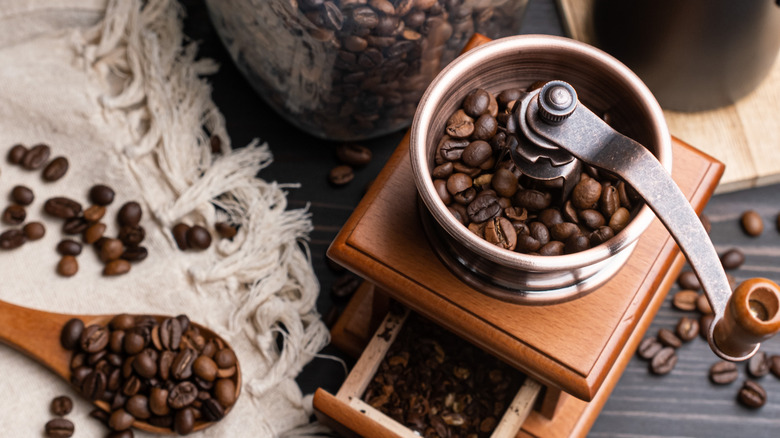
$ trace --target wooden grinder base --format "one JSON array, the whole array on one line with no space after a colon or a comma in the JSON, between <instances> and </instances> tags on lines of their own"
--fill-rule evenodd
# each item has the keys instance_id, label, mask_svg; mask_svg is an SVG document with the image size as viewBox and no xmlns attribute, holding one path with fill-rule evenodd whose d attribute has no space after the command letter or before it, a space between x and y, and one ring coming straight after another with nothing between
<instances>
[{"instance_id":1,"label":"wooden grinder base","mask_svg":"<svg viewBox=\"0 0 780 438\"><path fill-rule=\"evenodd\" d=\"M588 295L570 302L546 306L525 306L496 300L466 285L445 267L432 250L421 227L416 190L411 169L407 134L330 247L328 256L370 282L392 298L505 361L548 388L544 403L555 405L544 413L533 411L524 424L520 435L543 436L585 435L595 419L669 290L684 262L675 243L661 223L656 219L640 238L634 251L619 272L602 287ZM673 167L672 176L695 210L700 213L713 193L724 170L724 164L674 138L672 144ZM355 355L364 347L382 316L382 296L357 295L332 332L334 344ZM339 423L336 398L320 389L314 400L316 410ZM563 391L563 397L550 397Z\"/></svg>"}]
</instances>

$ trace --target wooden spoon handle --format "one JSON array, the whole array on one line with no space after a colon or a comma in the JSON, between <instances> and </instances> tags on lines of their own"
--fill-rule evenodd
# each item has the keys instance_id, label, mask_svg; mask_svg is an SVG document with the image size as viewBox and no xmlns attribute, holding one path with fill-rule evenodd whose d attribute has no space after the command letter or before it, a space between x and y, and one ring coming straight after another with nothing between
<instances>
[{"instance_id":1,"label":"wooden spoon handle","mask_svg":"<svg viewBox=\"0 0 780 438\"><path fill-rule=\"evenodd\" d=\"M49 368L57 374L69 381L70 374L69 365L71 353L63 348L60 343L60 334L65 323L75 316L36 310L1 301L0 302L0 341L20 351Z\"/></svg>"}]
</instances>

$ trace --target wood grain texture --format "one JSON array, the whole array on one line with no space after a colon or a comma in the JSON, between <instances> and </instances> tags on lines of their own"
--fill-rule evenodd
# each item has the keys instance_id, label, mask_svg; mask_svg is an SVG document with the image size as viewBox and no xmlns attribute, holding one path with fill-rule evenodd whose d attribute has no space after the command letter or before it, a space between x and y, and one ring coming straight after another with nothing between
<instances>
[{"instance_id":1,"label":"wood grain texture","mask_svg":"<svg viewBox=\"0 0 780 438\"><path fill-rule=\"evenodd\" d=\"M673 135L727 164L726 170L715 193L722 193L780 182L780 160L777 156L780 149L780 65L779 55L768 77L752 92L733 104L712 110L696 112L683 112L664 110L668 126ZM594 43L591 13L593 0L556 0L565 30L570 37L590 44Z\"/></svg>"}]
</instances>

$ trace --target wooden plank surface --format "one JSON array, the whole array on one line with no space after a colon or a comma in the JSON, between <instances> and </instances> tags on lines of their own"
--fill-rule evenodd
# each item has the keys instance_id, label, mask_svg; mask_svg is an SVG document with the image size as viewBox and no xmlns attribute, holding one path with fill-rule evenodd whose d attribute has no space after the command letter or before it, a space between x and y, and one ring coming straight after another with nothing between
<instances>
[{"instance_id":1,"label":"wooden plank surface","mask_svg":"<svg viewBox=\"0 0 780 438\"><path fill-rule=\"evenodd\" d=\"M780 55L768 77L751 93L734 104L712 110L689 113L665 110L664 112L671 134L728 164L716 193L722 193L780 182L780 116ZM594 44L591 10L594 0L556 0L567 35L575 39Z\"/></svg>"}]
</instances>

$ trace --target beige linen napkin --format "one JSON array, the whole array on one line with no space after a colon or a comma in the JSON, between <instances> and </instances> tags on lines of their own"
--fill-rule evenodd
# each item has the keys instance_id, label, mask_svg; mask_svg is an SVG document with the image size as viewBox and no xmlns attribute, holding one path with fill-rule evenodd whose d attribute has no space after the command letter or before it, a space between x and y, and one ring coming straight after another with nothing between
<instances>
[{"instance_id":1,"label":"beige linen napkin","mask_svg":"<svg viewBox=\"0 0 780 438\"><path fill-rule=\"evenodd\" d=\"M210 97L211 90L202 76L216 71L212 62L195 60L195 46L183 44L180 7L175 0L71 0L4 0L0 9L0 186L3 200L14 185L23 184L33 188L37 199L28 209L28 220L42 220L48 228L45 238L12 251L0 251L0 299L36 309L69 313L127 313L188 314L192 320L207 324L231 342L242 364L244 381L243 394L227 418L198 436L211 437L259 437L301 434L311 416L311 396L304 397L293 379L328 341L328 333L314 309L318 290L306 243L312 225L307 211L286 209L285 187L254 177L272 158L267 146L255 144L231 152L222 117ZM123 277L109 278L101 276L101 263L88 247L78 259L80 270L73 278L63 278L54 273L58 258L54 248L62 237L61 222L47 217L41 209L47 198L66 195L87 205L87 190L97 182L112 186L118 194L107 215L108 235L117 235L114 218L121 203L135 199L143 205L148 257ZM104 437L105 428L87 416L92 406L75 395L74 389L31 360L5 346L0 346L0 435L11 437L41 437L44 425L52 416L47 408L52 398L66 393L78 401L68 418L76 424L76 437ZM17 142L30 146L42 142L51 146L53 154L67 156L72 167L61 181L45 183L38 172L24 170L5 161L6 152ZM180 252L176 247L169 229L179 221L211 227L223 219L242 225L234 240L218 240L205 252ZM222 154L212 154L209 142L211 134L222 138ZM278 350L276 338L283 337L283 348Z\"/></svg>"}]
</instances>

